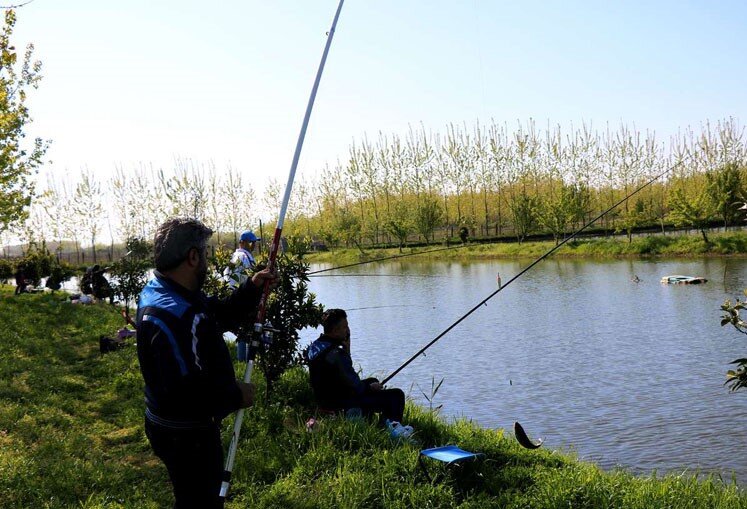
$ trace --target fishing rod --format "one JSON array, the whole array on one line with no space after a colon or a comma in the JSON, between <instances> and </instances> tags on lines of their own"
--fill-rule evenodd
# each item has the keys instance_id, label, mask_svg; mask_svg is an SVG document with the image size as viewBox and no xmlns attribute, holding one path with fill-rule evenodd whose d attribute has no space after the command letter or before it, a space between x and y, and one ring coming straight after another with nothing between
<instances>
[{"instance_id":1,"label":"fishing rod","mask_svg":"<svg viewBox=\"0 0 747 509\"><path fill-rule=\"evenodd\" d=\"M335 267L309 272L305 275L309 276L339 269L353 267L370 263L395 259L418 255L426 254L448 250L452 250L467 246L469 244L462 244L460 245L443 247L425 251L412 253L401 254L378 258L372 260L362 261Z\"/></svg>"},{"instance_id":2,"label":"fishing rod","mask_svg":"<svg viewBox=\"0 0 747 509\"><path fill-rule=\"evenodd\" d=\"M465 319L513 282L568 242L573 239L604 216L648 186L672 170L682 162L680 161L663 172L655 176L619 201L604 211L571 235L555 246L537 259L485 298L463 315L411 357L382 381L381 384L385 384L413 361Z\"/></svg>"},{"instance_id":3,"label":"fishing rod","mask_svg":"<svg viewBox=\"0 0 747 509\"><path fill-rule=\"evenodd\" d=\"M296 146L274 235L269 253L267 267L271 273L274 271L284 220L289 203L292 187L308 125L321 78L343 4L345 0L340 0L330 29L327 33L327 39L308 102ZM261 298L259 302L257 315L254 325L254 332L251 339L248 351L248 358L243 381L248 384L251 380L251 375L256 354L262 341L269 342L274 331L269 324L265 323L266 306L270 288L270 281L265 281ZM245 409L241 408L236 413L232 437L228 453L219 495L223 500L227 496Z\"/></svg>"}]
</instances>

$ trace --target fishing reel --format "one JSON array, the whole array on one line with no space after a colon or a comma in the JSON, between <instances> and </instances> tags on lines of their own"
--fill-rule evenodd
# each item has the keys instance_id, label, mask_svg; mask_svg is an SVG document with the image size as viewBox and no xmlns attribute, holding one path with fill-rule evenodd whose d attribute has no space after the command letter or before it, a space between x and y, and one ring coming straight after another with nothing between
<instances>
[{"instance_id":1,"label":"fishing reel","mask_svg":"<svg viewBox=\"0 0 747 509\"><path fill-rule=\"evenodd\" d=\"M264 324L260 323L254 323L254 335L257 339L257 343L267 346L271 345L274 337L274 333L280 332L279 330L274 328L269 320L266 320Z\"/></svg>"}]
</instances>

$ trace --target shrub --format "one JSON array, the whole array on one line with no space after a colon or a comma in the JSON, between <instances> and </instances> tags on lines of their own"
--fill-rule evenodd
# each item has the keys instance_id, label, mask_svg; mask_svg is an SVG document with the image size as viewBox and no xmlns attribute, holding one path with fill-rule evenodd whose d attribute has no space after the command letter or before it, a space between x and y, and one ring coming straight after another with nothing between
<instances>
[{"instance_id":1,"label":"shrub","mask_svg":"<svg viewBox=\"0 0 747 509\"><path fill-rule=\"evenodd\" d=\"M113 264L111 272L116 278L116 282L112 285L113 294L123 303L126 319L128 318L130 305L135 301L147 282L147 272L154 265L151 257L152 249L148 242L141 238L127 238L126 245L127 252L120 260Z\"/></svg>"},{"instance_id":2,"label":"shrub","mask_svg":"<svg viewBox=\"0 0 747 509\"><path fill-rule=\"evenodd\" d=\"M288 368L302 364L302 358L298 348L299 330L308 327L315 327L319 325L323 307L315 301L315 295L308 291L308 265L302 259L302 254L306 248L306 242L291 242L291 250L298 249L300 253L295 251L283 253L277 257L276 265L280 280L276 289L272 291L268 299L265 317L276 331L271 344L264 346L257 359L257 365L264 375L267 383L266 392L272 392L275 383ZM232 270L229 251L217 249L210 261L210 269L204 290L208 295L225 296L231 291L223 277L226 269ZM238 335L251 333L257 315L248 312L237 329L232 331ZM266 265L267 259L259 261L254 271L262 270Z\"/></svg>"},{"instance_id":3,"label":"shrub","mask_svg":"<svg viewBox=\"0 0 747 509\"><path fill-rule=\"evenodd\" d=\"M0 281L3 281L12 278L14 274L14 268L13 264L10 260L4 259L0 259Z\"/></svg>"}]
</instances>

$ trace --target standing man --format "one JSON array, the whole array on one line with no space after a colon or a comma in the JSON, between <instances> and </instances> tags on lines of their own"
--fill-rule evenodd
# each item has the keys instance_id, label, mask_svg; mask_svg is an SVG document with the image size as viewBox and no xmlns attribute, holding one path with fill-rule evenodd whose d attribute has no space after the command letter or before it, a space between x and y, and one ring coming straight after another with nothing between
<instances>
[{"instance_id":1,"label":"standing man","mask_svg":"<svg viewBox=\"0 0 747 509\"><path fill-rule=\"evenodd\" d=\"M262 240L251 231L247 230L242 233L239 240L239 246L233 254L231 260L233 270L227 268L224 274L229 286L234 289L244 282L249 276L250 271L255 267L255 261L252 252L254 249L257 241ZM239 332L236 339L237 345L237 357L239 361L247 362L247 338L244 333Z\"/></svg>"},{"instance_id":2,"label":"standing man","mask_svg":"<svg viewBox=\"0 0 747 509\"><path fill-rule=\"evenodd\" d=\"M265 281L274 282L275 276L265 269L243 283L228 297L222 300L207 297L201 290L207 274L207 242L213 232L198 220L176 217L163 223L156 232L154 242L155 277L146 285L139 298L137 313L137 345L141 371L145 382L145 431L155 453L166 465L174 489L175 509L195 508L208 509L223 507L219 492L223 470L223 453L220 432L220 421L233 411L253 405L254 386L237 380L222 332L257 305Z\"/></svg>"},{"instance_id":3,"label":"standing man","mask_svg":"<svg viewBox=\"0 0 747 509\"><path fill-rule=\"evenodd\" d=\"M310 379L315 398L320 406L333 410L348 410L352 408L360 408L363 415L367 417L379 413L379 423L384 424L386 420L401 422L405 405L405 395L399 388L385 389L376 378L361 380L353 367L350 351L350 332L346 312L341 309L329 309L322 315L323 334L310 345L306 355L309 363Z\"/></svg>"}]
</instances>

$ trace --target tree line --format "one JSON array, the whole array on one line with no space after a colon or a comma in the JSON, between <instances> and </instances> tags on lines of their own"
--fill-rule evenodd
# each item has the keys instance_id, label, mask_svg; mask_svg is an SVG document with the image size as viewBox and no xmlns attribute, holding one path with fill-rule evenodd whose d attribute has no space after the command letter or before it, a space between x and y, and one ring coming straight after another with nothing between
<instances>
[{"instance_id":1,"label":"tree line","mask_svg":"<svg viewBox=\"0 0 747 509\"><path fill-rule=\"evenodd\" d=\"M320 241L330 246L404 244L412 241L433 242L452 237L463 227L474 237L490 238L510 236L522 241L532 234L550 235L557 241L656 175L669 172L599 221L601 228L630 235L638 228L673 225L701 229L707 242L706 227L715 223L728 226L742 223L747 161L743 130L733 118L715 123L705 122L698 133L688 128L664 144L651 132L640 132L623 125L598 131L586 125L566 130L557 125L540 129L531 121L511 129L505 124L462 126L448 125L444 134L412 129L404 136L381 134L374 143L366 138L351 145L348 161L324 169L316 178L295 183L285 227L286 234ZM121 238L149 238L165 216L184 215L200 218L215 230L217 243L236 244L236 234L250 226L257 227L260 202L266 210L277 211L283 189L271 179L259 203L252 185L232 166L219 171L214 165L177 159L171 172L145 165L130 170L119 166L111 178L100 182L93 171L83 170L75 183L50 176L32 198L27 218L15 232L28 241L42 241L71 246L77 254L83 245L93 248L94 261L96 244L113 244Z\"/></svg>"},{"instance_id":2,"label":"tree line","mask_svg":"<svg viewBox=\"0 0 747 509\"><path fill-rule=\"evenodd\" d=\"M177 215L197 217L209 224L217 233L216 240L220 243L237 243L237 234L247 228L251 217L257 217L253 209L254 189L241 173L230 166L221 172L212 164L199 164L189 160L176 160L172 172L144 165L129 170L119 166L108 180L100 180L94 171L84 168L76 182L50 174L38 187L33 197L25 220L6 233L8 239L12 235L27 242L53 243L59 253L65 249L74 251L79 263L82 246L87 246L93 262L97 259L97 246L108 246L109 250L122 239L140 238L150 239L158 225L167 217Z\"/></svg>"},{"instance_id":3,"label":"tree line","mask_svg":"<svg viewBox=\"0 0 747 509\"><path fill-rule=\"evenodd\" d=\"M664 229L667 224L703 229L717 220L726 227L740 222L744 215L738 203L743 200L747 157L743 130L733 118L713 123L705 122L698 133L688 128L664 143L652 132L640 132L625 125L596 131L588 125L567 129L552 125L540 130L533 121L513 127L500 123L448 126L443 134L411 129L405 136L380 134L374 142L365 138L351 147L347 163L325 168L317 182L314 196L303 213L294 218L293 229L297 234L318 237L332 245L403 243L415 240L430 242L454 236L455 230L466 227L473 237L513 236L520 242L533 233L551 235L556 241L616 203L652 177L670 170L663 177L601 220L602 228L631 235L635 229L648 226Z\"/></svg>"}]
</instances>

